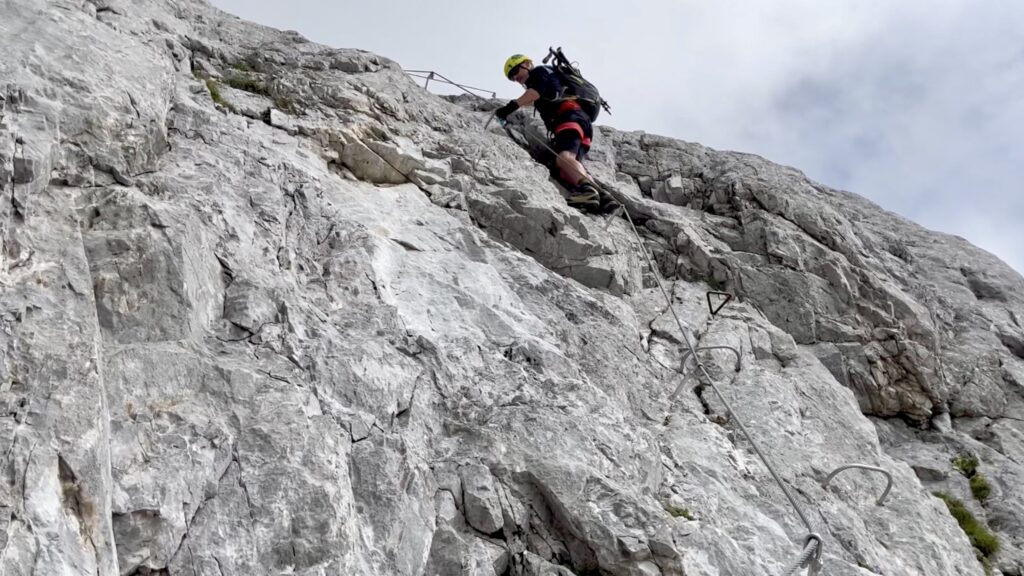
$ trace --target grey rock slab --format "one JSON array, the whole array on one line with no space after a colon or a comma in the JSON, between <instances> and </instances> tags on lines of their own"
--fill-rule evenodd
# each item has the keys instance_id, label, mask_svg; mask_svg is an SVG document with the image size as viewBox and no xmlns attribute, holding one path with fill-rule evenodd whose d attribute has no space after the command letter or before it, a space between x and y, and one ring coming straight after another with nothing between
<instances>
[{"instance_id":1,"label":"grey rock slab","mask_svg":"<svg viewBox=\"0 0 1024 576\"><path fill-rule=\"evenodd\" d=\"M571 576L573 572L562 566L558 566L544 560L540 557L530 552L524 552L520 558L519 557L515 563L516 570L512 573L516 576Z\"/></svg>"},{"instance_id":2,"label":"grey rock slab","mask_svg":"<svg viewBox=\"0 0 1024 576\"><path fill-rule=\"evenodd\" d=\"M486 466L478 465L468 465L460 467L459 472L463 492L462 497L466 519L469 525L483 534L493 534L501 529L504 525L501 503L493 477Z\"/></svg>"},{"instance_id":3,"label":"grey rock slab","mask_svg":"<svg viewBox=\"0 0 1024 576\"><path fill-rule=\"evenodd\" d=\"M600 126L587 165L596 179L624 203L671 296L666 302L627 222L581 214L565 205L564 189L498 126L482 129L494 103L438 98L417 85L396 63L364 51L320 46L298 35L244 22L198 1L44 2L9 0L0 27L0 180L6 200L0 203L0 435L6 479L0 482L0 559L11 574L370 574L777 574L797 556L806 530L736 424L748 427L825 541L825 572L847 576L883 566L891 574L982 574L966 537L931 491L941 487L968 499L966 479L949 469L957 453L976 453L994 489L991 499L970 506L1002 539L995 567L1012 574L1022 555L1022 462L1024 281L1002 262L959 239L925 230L850 193L834 190L760 157ZM696 369L680 370L685 337L702 346L733 346L741 355L740 371L725 351L699 355L736 414L730 415ZM891 500L877 508L879 478L849 471L821 489L828 472L853 461L883 466L895 475ZM709 289L731 291L737 299L712 318L703 299ZM542 157L544 128L526 116L525 146ZM227 86L237 74L259 83L244 90ZM216 103L204 75L223 87Z\"/></svg>"},{"instance_id":4,"label":"grey rock slab","mask_svg":"<svg viewBox=\"0 0 1024 576\"><path fill-rule=\"evenodd\" d=\"M341 159L345 166L351 170L355 176L361 179L376 183L387 184L400 184L406 182L406 175L397 166L390 162L375 149L360 141L355 141L345 145L341 154ZM376 148L383 148L381 145Z\"/></svg>"}]
</instances>

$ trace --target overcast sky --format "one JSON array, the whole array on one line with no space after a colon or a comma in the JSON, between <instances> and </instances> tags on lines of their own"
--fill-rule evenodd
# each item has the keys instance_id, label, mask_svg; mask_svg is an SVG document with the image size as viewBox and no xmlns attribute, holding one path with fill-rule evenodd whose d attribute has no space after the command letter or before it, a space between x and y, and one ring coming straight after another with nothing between
<instances>
[{"instance_id":1,"label":"overcast sky","mask_svg":"<svg viewBox=\"0 0 1024 576\"><path fill-rule=\"evenodd\" d=\"M364 0L356 3L312 0L213 0L214 5L245 18L278 28L297 30L311 40L333 46L362 48L396 60L407 69L433 69L461 83L497 90L499 97L517 97L519 89L501 75L502 62L513 52L543 57L548 46L562 46L612 104L613 116L603 115L600 122L618 128L667 135L721 149L751 152L800 169L824 185L856 192L927 227L964 237L1024 272L1024 2L1017 0L674 0L555 2Z\"/></svg>"}]
</instances>

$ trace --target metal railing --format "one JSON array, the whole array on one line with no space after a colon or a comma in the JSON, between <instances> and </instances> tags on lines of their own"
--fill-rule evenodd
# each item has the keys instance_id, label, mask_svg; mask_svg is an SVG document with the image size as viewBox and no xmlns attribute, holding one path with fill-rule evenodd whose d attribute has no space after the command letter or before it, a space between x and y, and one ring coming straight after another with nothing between
<instances>
[{"instance_id":1,"label":"metal railing","mask_svg":"<svg viewBox=\"0 0 1024 576\"><path fill-rule=\"evenodd\" d=\"M409 75L416 78L425 80L424 87L426 90L432 80L440 83L454 86L473 96L483 99L484 97L477 93L489 94L491 98L496 98L496 92L490 90L478 88L458 83L451 80L436 71L412 70L403 70Z\"/></svg>"}]
</instances>

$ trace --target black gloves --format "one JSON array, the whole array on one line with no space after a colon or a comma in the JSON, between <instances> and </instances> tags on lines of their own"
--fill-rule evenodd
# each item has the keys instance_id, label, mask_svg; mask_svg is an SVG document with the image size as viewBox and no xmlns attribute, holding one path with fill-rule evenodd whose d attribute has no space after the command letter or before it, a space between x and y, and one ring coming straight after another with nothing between
<instances>
[{"instance_id":1,"label":"black gloves","mask_svg":"<svg viewBox=\"0 0 1024 576\"><path fill-rule=\"evenodd\" d=\"M507 104L495 111L495 116L497 116L500 120L504 120L513 113L521 107L514 99Z\"/></svg>"}]
</instances>

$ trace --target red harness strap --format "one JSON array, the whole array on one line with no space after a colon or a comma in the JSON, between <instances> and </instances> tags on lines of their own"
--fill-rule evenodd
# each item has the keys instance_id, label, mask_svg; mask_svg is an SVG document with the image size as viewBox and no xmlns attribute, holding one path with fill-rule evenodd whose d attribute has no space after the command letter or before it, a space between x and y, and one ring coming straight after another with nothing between
<instances>
[{"instance_id":1,"label":"red harness strap","mask_svg":"<svg viewBox=\"0 0 1024 576\"><path fill-rule=\"evenodd\" d=\"M579 105L577 101L573 99L569 99L562 102L558 109L558 113L563 113L574 110L582 110L581 106Z\"/></svg>"},{"instance_id":2,"label":"red harness strap","mask_svg":"<svg viewBox=\"0 0 1024 576\"><path fill-rule=\"evenodd\" d=\"M557 126L553 132L556 136L561 132L568 130L574 131L578 133L583 145L589 148L591 145L591 139L586 137L582 128L577 122L567 122Z\"/></svg>"}]
</instances>

